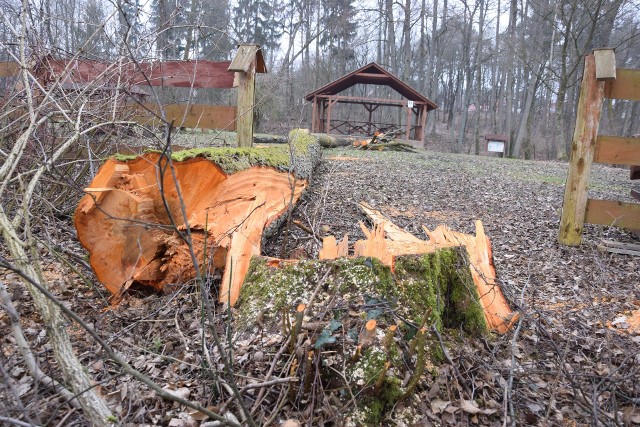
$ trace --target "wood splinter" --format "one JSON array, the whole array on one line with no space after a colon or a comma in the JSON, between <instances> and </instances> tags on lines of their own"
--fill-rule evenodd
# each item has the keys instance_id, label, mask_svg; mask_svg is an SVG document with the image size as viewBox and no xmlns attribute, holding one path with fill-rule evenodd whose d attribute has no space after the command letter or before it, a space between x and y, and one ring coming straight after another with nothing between
<instances>
[{"instance_id":1,"label":"wood splinter","mask_svg":"<svg viewBox=\"0 0 640 427\"><path fill-rule=\"evenodd\" d=\"M476 287L488 326L501 333L508 331L518 318L518 313L512 311L497 282L490 240L486 235L481 221L476 221L476 234L472 235L456 232L442 224L432 231L422 226L429 240L422 240L407 232L391 222L384 214L361 201L358 205L373 224L373 229L369 230L363 223L359 224L366 238L354 243L354 257L375 257L393 270L395 257L405 255L434 253L437 249L461 246L465 248L468 257L470 274ZM335 237L329 236L324 239L325 244L320 252L320 259L334 259L339 257Z\"/></svg>"}]
</instances>

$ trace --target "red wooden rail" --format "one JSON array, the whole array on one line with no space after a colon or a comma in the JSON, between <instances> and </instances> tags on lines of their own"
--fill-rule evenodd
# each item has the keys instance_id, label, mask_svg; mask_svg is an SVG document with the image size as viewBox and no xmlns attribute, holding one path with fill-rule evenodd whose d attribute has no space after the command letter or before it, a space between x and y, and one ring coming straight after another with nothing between
<instances>
[{"instance_id":1,"label":"red wooden rail","mask_svg":"<svg viewBox=\"0 0 640 427\"><path fill-rule=\"evenodd\" d=\"M102 86L113 89L117 87L131 89L140 86L189 87L206 89L213 88L233 88L234 73L227 71L232 61L175 61L130 63L111 63L82 60L59 60L46 57L42 62L36 65L31 72L46 85L58 79L62 88L81 88L98 83ZM163 106L168 121L173 121L176 126L191 128L236 130L237 107L233 106L193 105L167 105ZM21 68L14 62L0 62L0 77L16 76ZM158 119L142 108L136 108L135 120L142 124L159 123ZM159 107L146 103L147 108L159 115ZM140 93L139 89L132 92Z\"/></svg>"},{"instance_id":2,"label":"red wooden rail","mask_svg":"<svg viewBox=\"0 0 640 427\"><path fill-rule=\"evenodd\" d=\"M232 62L228 61L215 62L211 61L176 61L129 63L108 63L95 61L75 60L62 60L48 59L36 66L35 73L45 81L52 81L58 77L62 82L87 83L98 81L106 83L112 83L118 81L122 84L179 87L208 88L232 88L234 75L226 71Z\"/></svg>"}]
</instances>

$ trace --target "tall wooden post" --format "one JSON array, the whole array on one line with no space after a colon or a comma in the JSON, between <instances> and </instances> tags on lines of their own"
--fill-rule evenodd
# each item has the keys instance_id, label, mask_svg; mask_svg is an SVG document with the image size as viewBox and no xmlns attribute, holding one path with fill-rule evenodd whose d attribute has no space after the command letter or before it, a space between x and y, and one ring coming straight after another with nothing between
<instances>
[{"instance_id":1,"label":"tall wooden post","mask_svg":"<svg viewBox=\"0 0 640 427\"><path fill-rule=\"evenodd\" d=\"M331 116L333 101L331 97L329 97L328 100L328 105L326 117L327 117L326 125L326 129L325 131L328 135L331 131Z\"/></svg>"},{"instance_id":2,"label":"tall wooden post","mask_svg":"<svg viewBox=\"0 0 640 427\"><path fill-rule=\"evenodd\" d=\"M571 147L570 166L565 188L565 193L558 240L562 244L572 246L580 246L585 217L587 202L587 185L596 147L596 142L604 94L604 88L605 82L596 80L596 67L594 55L587 55L585 59L584 73L581 86L574 133Z\"/></svg>"},{"instance_id":3,"label":"tall wooden post","mask_svg":"<svg viewBox=\"0 0 640 427\"><path fill-rule=\"evenodd\" d=\"M406 129L405 135L405 139L408 140L410 139L410 133L412 121L412 107L409 106L409 103L406 108L407 110Z\"/></svg>"},{"instance_id":4,"label":"tall wooden post","mask_svg":"<svg viewBox=\"0 0 640 427\"><path fill-rule=\"evenodd\" d=\"M238 46L238 51L227 71L236 72L236 81L238 90L237 113L237 141L238 147L251 147L253 140L253 113L255 97L255 73L266 73L266 68L260 47L259 45L248 45L243 44Z\"/></svg>"},{"instance_id":5,"label":"tall wooden post","mask_svg":"<svg viewBox=\"0 0 640 427\"><path fill-rule=\"evenodd\" d=\"M253 110L255 98L255 64L253 61L247 72L238 72L238 95L237 108L238 112L237 125L237 141L238 147L251 147L253 139L253 129L254 119Z\"/></svg>"},{"instance_id":6,"label":"tall wooden post","mask_svg":"<svg viewBox=\"0 0 640 427\"><path fill-rule=\"evenodd\" d=\"M421 114L420 117L420 132L419 139L423 144L423 146L426 142L426 123L428 111L427 105L423 103L420 107Z\"/></svg>"}]
</instances>

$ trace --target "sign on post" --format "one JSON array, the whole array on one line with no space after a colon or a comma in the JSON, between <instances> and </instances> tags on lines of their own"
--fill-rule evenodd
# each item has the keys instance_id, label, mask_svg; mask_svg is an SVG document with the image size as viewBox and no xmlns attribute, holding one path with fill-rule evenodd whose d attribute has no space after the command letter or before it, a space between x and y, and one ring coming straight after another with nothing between
<instances>
[{"instance_id":1,"label":"sign on post","mask_svg":"<svg viewBox=\"0 0 640 427\"><path fill-rule=\"evenodd\" d=\"M487 151L490 152L500 153L504 156L506 149L506 145L509 139L507 135L493 135L489 134L484 136L487 143Z\"/></svg>"}]
</instances>

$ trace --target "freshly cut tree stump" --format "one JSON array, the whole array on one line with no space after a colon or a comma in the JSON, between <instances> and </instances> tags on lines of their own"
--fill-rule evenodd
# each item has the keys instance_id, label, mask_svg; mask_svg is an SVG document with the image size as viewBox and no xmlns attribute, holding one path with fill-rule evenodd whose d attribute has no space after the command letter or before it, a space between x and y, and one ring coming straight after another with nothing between
<instances>
[{"instance_id":1,"label":"freshly cut tree stump","mask_svg":"<svg viewBox=\"0 0 640 427\"><path fill-rule=\"evenodd\" d=\"M291 382L264 388L266 409L281 396L288 396L288 403L301 410L308 408L310 399L314 399L316 409L328 405L340 408L334 421L338 425L393 425L394 409L401 405L406 407L402 414L415 413L424 403L426 392L434 387L433 373L444 359L443 345L437 334L447 328L473 336L485 336L489 331L467 263L463 247L447 247L431 253L396 256L394 272L375 257L339 258L331 260L303 260L296 262L254 256L242 287L233 326L233 340L238 349L258 348L266 355L282 355L271 363L273 371L270 378L291 378ZM264 372L264 358L256 362L252 357L236 357L235 368L240 372Z\"/></svg>"},{"instance_id":2,"label":"freshly cut tree stump","mask_svg":"<svg viewBox=\"0 0 640 427\"><path fill-rule=\"evenodd\" d=\"M259 255L263 239L273 233L286 212L293 207L308 184L313 168L319 160L320 149L315 138L301 132L291 131L291 144L265 148L219 148L187 150L173 153L171 167L167 158L157 153L111 158L101 167L75 212L75 225L80 241L90 254L90 263L97 277L116 298L135 283L161 290L167 284L184 282L195 277L194 259L200 263L224 270L219 301L235 304L252 256Z\"/></svg>"},{"instance_id":3,"label":"freshly cut tree stump","mask_svg":"<svg viewBox=\"0 0 640 427\"><path fill-rule=\"evenodd\" d=\"M500 333L508 331L518 318L518 313L512 311L497 282L490 241L486 235L481 221L476 221L476 236L453 231L444 225L438 226L433 232L422 226L430 240L422 240L403 230L391 222L384 214L361 201L358 205L375 226L371 231L364 224L360 223L361 228L367 239L357 241L354 246L354 257L375 257L394 271L396 258L404 255L432 253L439 249L461 246L465 248L470 274L477 289L479 303L482 307L487 325L492 329ZM338 251L335 237L326 237L323 241L323 247L320 253L320 259L334 259L345 253L345 249ZM341 246L349 245L342 240Z\"/></svg>"}]
</instances>

